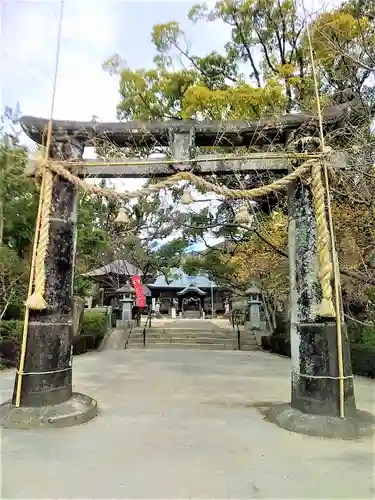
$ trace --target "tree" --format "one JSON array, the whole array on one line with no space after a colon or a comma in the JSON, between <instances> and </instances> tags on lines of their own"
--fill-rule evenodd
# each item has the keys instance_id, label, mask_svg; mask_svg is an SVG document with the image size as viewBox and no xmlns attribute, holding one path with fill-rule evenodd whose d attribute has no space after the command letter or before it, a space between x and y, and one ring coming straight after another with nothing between
<instances>
[{"instance_id":1,"label":"tree","mask_svg":"<svg viewBox=\"0 0 375 500\"><path fill-rule=\"evenodd\" d=\"M374 84L370 77L375 74L375 30L374 7L371 14L365 2L352 1L343 4L340 8L322 14L312 23L311 36L313 48L318 61L322 84L325 91L330 96L332 101L340 103L355 99L361 101L363 105L374 106ZM306 37L303 42L306 46Z\"/></svg>"},{"instance_id":2,"label":"tree","mask_svg":"<svg viewBox=\"0 0 375 500\"><path fill-rule=\"evenodd\" d=\"M326 143L348 153L348 168L336 174L331 193L342 270L362 277L355 287L345 280L345 287L366 295L363 278L366 274L372 279L371 265L375 231L373 197L375 139L369 125L373 117L375 24L373 1L348 0L339 7L310 17L298 11L295 2L288 0L219 0L212 8L203 3L192 8L188 16L194 22L222 22L231 27L231 32L222 54L213 51L202 58L191 52L187 38L178 23L172 21L153 27L152 38L156 51L154 68L132 69L123 64L118 56L107 67L116 67L120 80L119 119L187 119L204 120L258 119L268 115L277 116L289 111L316 111L315 93L307 26L310 30L317 75L317 84L323 106L354 99L360 112L357 117L326 137ZM221 202L214 213L206 209L185 219L183 233L188 240L206 242L206 234L223 237L229 243L223 248L210 248L196 258L184 260L185 269L205 271L217 281L223 280L231 286L244 287L250 276L245 271L246 265L276 295L285 291L286 215L285 197L276 196L252 207L253 219L250 229L236 225L234 218L239 202ZM235 174L219 180L228 187L251 187L271 180Z\"/></svg>"},{"instance_id":3,"label":"tree","mask_svg":"<svg viewBox=\"0 0 375 500\"><path fill-rule=\"evenodd\" d=\"M23 304L26 294L26 289L28 278L28 270L26 262L11 248L4 246L0 246L0 322L8 316L11 317L13 316L18 317L21 313Z\"/></svg>"},{"instance_id":4,"label":"tree","mask_svg":"<svg viewBox=\"0 0 375 500\"><path fill-rule=\"evenodd\" d=\"M171 192L172 196L170 201L158 194L141 197L134 203L125 204L124 208L130 221L126 224L116 224L115 214L109 219L108 236L108 247L111 253L106 255L106 259L117 260L127 260L141 270L144 275L155 276L159 273L163 273L167 276L170 269L179 265L182 256L190 244L190 240L182 234L178 234L179 230L189 216L173 208L173 196L180 197L178 189Z\"/></svg>"},{"instance_id":5,"label":"tree","mask_svg":"<svg viewBox=\"0 0 375 500\"><path fill-rule=\"evenodd\" d=\"M25 170L27 159L26 149L19 145L18 114L7 108L1 120L4 130L0 137L0 245L6 245L13 248L21 257L28 251L33 234L33 230L37 209L37 190L32 179L26 177Z\"/></svg>"}]
</instances>

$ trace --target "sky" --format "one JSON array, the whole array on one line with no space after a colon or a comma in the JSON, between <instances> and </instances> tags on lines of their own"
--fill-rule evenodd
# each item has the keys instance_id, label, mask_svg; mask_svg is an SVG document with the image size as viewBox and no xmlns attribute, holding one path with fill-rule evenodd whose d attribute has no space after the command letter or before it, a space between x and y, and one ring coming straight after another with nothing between
<instances>
[{"instance_id":1,"label":"sky","mask_svg":"<svg viewBox=\"0 0 375 500\"><path fill-rule=\"evenodd\" d=\"M222 51L224 44L229 39L229 28L221 23L199 23L195 25L187 19L188 10L198 1L116 0L64 0L64 4L61 43L55 102L53 115L54 119L90 120L94 114L102 121L116 120L116 106L119 100L117 77L105 73L100 65L114 53L119 53L131 68L150 67L155 53L150 36L152 25L174 20L180 23L187 35L193 54L202 55L212 50ZM58 28L60 13L60 0L0 0L1 32L1 51L0 80L1 84L0 105L14 107L19 103L23 114L46 117L50 116ZM126 189L138 189L143 180L126 180ZM321 0L309 0L309 8L314 8Z\"/></svg>"},{"instance_id":2,"label":"sky","mask_svg":"<svg viewBox=\"0 0 375 500\"><path fill-rule=\"evenodd\" d=\"M187 31L195 53L204 53L214 48L220 50L225 40L222 29L212 24L194 25L187 20L187 11L196 2L174 1L163 1L79 0L64 0L64 8L59 67L54 115L56 119L90 120L96 114L102 122L116 119L116 105L118 101L117 79L105 73L101 67L102 63L114 53L119 53L132 68L151 66L155 53L151 43L150 33L154 24L177 20ZM49 116L53 81L57 34L60 11L60 0L0 0L2 4L2 101L11 107L19 100L23 113L44 116Z\"/></svg>"},{"instance_id":3,"label":"sky","mask_svg":"<svg viewBox=\"0 0 375 500\"><path fill-rule=\"evenodd\" d=\"M179 22L186 31L194 54L204 54L213 49L222 50L227 37L223 32L223 27L212 24L193 25L187 18L188 10L197 2L175 1L164 1L78 0L64 0L63 16L58 73L53 115L54 119L90 120L94 114L101 121L116 121L116 106L118 102L118 78L102 71L102 63L114 53L119 53L131 68L150 67L155 54L150 35L153 25L174 20ZM50 115L61 4L60 0L1 0L1 91L1 104L14 108L19 102L22 114L46 117ZM141 179L116 182L117 189L137 189L145 182ZM32 146L32 142L25 139L26 144ZM85 156L94 156L88 151Z\"/></svg>"}]
</instances>

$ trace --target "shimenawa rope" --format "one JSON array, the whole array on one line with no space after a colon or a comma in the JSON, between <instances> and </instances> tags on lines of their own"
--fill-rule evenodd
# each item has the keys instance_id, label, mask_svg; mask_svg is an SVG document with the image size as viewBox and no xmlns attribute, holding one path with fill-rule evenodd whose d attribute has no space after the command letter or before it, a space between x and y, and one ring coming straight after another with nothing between
<instances>
[{"instance_id":1,"label":"shimenawa rope","mask_svg":"<svg viewBox=\"0 0 375 500\"><path fill-rule=\"evenodd\" d=\"M49 221L52 200L53 174L51 170L46 166L44 174L45 178L40 195L42 199L41 220L38 238L38 243L35 263L34 292L28 297L26 305L29 309L38 310L43 310L47 308L47 305L44 297L45 293L45 283L46 279L45 270L45 262L49 240L50 220Z\"/></svg>"},{"instance_id":2,"label":"shimenawa rope","mask_svg":"<svg viewBox=\"0 0 375 500\"><path fill-rule=\"evenodd\" d=\"M215 193L228 199L244 198L255 199L277 191L281 191L287 188L289 184L311 171L311 185L314 202L317 232L317 246L319 261L319 276L323 297L316 315L323 317L335 317L335 312L332 300L332 293L331 278L332 266L330 255L329 238L325 213L324 189L321 174L321 163L319 159L313 158L306 161L292 172L286 176L268 185L248 190L238 189L232 189L214 184L190 172L180 172L160 182L137 191L120 193L107 188L103 188L89 184L73 174L60 163L51 161L42 163L37 171L46 174L42 195L43 199L41 225L39 233L34 282L34 291L27 301L27 305L30 309L43 310L48 307L45 300L45 261L49 239L50 214L52 198L52 188L54 174L67 180L85 192L115 200L130 199L148 195L173 186L180 181L186 181L206 190Z\"/></svg>"},{"instance_id":3,"label":"shimenawa rope","mask_svg":"<svg viewBox=\"0 0 375 500\"><path fill-rule=\"evenodd\" d=\"M332 298L332 287L331 282L332 268L332 264L330 252L330 241L325 211L325 203L324 188L321 173L321 164L316 162L312 165L311 172L311 188L314 202L317 234L317 252L319 260L319 274L322 293L322 300L317 312L318 316L335 318L335 311Z\"/></svg>"}]
</instances>

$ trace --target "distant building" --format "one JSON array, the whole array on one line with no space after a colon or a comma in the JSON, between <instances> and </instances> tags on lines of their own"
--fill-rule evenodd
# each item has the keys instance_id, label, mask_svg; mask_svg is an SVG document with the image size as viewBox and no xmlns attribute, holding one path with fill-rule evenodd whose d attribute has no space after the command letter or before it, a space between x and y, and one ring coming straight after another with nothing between
<instances>
[{"instance_id":1,"label":"distant building","mask_svg":"<svg viewBox=\"0 0 375 500\"><path fill-rule=\"evenodd\" d=\"M171 270L172 279L168 280L164 275L160 275L154 282L150 276L143 276L142 272L129 262L122 260L118 260L99 268L91 271L83 275L93 282L95 291L89 299L89 306L98 305L115 305L120 297L119 289L128 283L132 275L141 275L147 304L155 309L156 301L160 306L160 314L170 314L173 307L177 315L193 317L199 317L203 312L210 315L213 309L214 314L222 314L225 310L225 304L228 300L229 292L225 287L218 285L205 276L189 276L180 269L176 268Z\"/></svg>"},{"instance_id":2,"label":"distant building","mask_svg":"<svg viewBox=\"0 0 375 500\"><path fill-rule=\"evenodd\" d=\"M171 269L171 275L175 279L167 280L165 276L161 275L152 283L147 283L147 287L151 290L151 294L153 305L157 300L160 304L160 313L169 315L173 306L176 310L177 315L193 317L199 317L203 313L211 315L213 310L214 314L220 314L225 312L225 304L228 299L228 290L224 287L218 285L205 276L190 276L179 269Z\"/></svg>"},{"instance_id":3,"label":"distant building","mask_svg":"<svg viewBox=\"0 0 375 500\"><path fill-rule=\"evenodd\" d=\"M89 272L83 275L85 277L90 279L93 283L92 297L89 298L89 307L96 305L101 305L105 306L114 304L119 297L119 293L118 290L125 286L133 275L138 275L147 281L150 277L144 277L142 271L137 268L132 264L124 260L116 260L111 263ZM145 296L147 297L151 295L150 290L144 285Z\"/></svg>"}]
</instances>

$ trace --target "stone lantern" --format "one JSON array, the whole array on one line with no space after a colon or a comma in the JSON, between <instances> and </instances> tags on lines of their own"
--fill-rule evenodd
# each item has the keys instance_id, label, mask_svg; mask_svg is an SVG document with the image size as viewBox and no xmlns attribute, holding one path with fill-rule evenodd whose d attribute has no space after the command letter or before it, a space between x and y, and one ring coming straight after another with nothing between
<instances>
[{"instance_id":1,"label":"stone lantern","mask_svg":"<svg viewBox=\"0 0 375 500\"><path fill-rule=\"evenodd\" d=\"M115 292L122 295L120 301L122 305L122 312L121 316L120 325L125 328L132 326L132 308L134 300L135 290L129 282Z\"/></svg>"},{"instance_id":2,"label":"stone lantern","mask_svg":"<svg viewBox=\"0 0 375 500\"><path fill-rule=\"evenodd\" d=\"M245 292L248 298L248 316L247 327L251 329L259 330L261 327L261 322L260 311L262 302L261 297L261 291L256 285L252 284L246 292Z\"/></svg>"}]
</instances>

